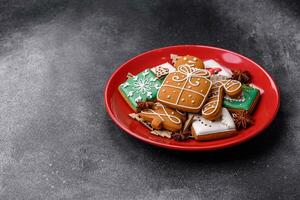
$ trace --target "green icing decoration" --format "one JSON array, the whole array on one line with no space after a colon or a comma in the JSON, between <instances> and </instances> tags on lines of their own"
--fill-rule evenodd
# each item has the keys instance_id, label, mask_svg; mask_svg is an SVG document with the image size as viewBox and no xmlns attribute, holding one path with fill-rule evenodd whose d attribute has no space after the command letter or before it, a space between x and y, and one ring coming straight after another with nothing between
<instances>
[{"instance_id":1,"label":"green icing decoration","mask_svg":"<svg viewBox=\"0 0 300 200\"><path fill-rule=\"evenodd\" d=\"M124 97L126 97L128 101L129 101L133 108L137 109L137 103L135 102L140 102L151 101L155 99L156 99L157 93L162 83L151 70L147 69L137 75L131 78L130 78L119 86L120 91L122 92Z\"/></svg>"},{"instance_id":2,"label":"green icing decoration","mask_svg":"<svg viewBox=\"0 0 300 200\"><path fill-rule=\"evenodd\" d=\"M224 98L223 105L224 107L229 108L243 110L249 110L255 99L258 94L259 96L259 90L255 88L247 86L248 85L243 85L242 88L242 98L236 99L228 98Z\"/></svg>"}]
</instances>

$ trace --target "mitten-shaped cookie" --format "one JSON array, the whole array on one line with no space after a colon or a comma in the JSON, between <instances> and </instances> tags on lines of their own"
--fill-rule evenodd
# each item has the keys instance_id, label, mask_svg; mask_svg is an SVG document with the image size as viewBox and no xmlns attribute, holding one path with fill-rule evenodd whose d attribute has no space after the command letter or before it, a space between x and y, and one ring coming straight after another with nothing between
<instances>
[{"instance_id":1,"label":"mitten-shaped cookie","mask_svg":"<svg viewBox=\"0 0 300 200\"><path fill-rule=\"evenodd\" d=\"M226 95L224 98L223 106L225 107L232 112L245 111L249 112L247 113L252 113L258 101L260 95L260 91L257 88L251 87L247 85L243 85L242 88L242 93L239 97L231 98L231 97Z\"/></svg>"},{"instance_id":2,"label":"mitten-shaped cookie","mask_svg":"<svg viewBox=\"0 0 300 200\"><path fill-rule=\"evenodd\" d=\"M233 98L239 96L242 92L242 86L241 82L240 82L236 80L224 80L220 82L223 84L223 85L225 92L228 96Z\"/></svg>"},{"instance_id":3,"label":"mitten-shaped cookie","mask_svg":"<svg viewBox=\"0 0 300 200\"><path fill-rule=\"evenodd\" d=\"M229 96L231 97L235 97L241 94L242 90L242 86L240 82L235 80L224 80L222 81L218 81L214 83L211 91L210 92L210 96L205 104L202 109L202 116L206 119L211 121L216 120L221 116L223 100L225 93Z\"/></svg>"},{"instance_id":4,"label":"mitten-shaped cookie","mask_svg":"<svg viewBox=\"0 0 300 200\"><path fill-rule=\"evenodd\" d=\"M186 118L185 114L177 111L170 108L168 108L163 105L159 103L157 103L151 108L153 109L148 109L142 110L139 114L139 116L145 120L151 123L152 128L157 130L164 129L174 132L180 131Z\"/></svg>"},{"instance_id":5,"label":"mitten-shaped cookie","mask_svg":"<svg viewBox=\"0 0 300 200\"><path fill-rule=\"evenodd\" d=\"M202 60L196 57L188 55L184 56L181 56L176 58L176 60L174 64L175 67L177 68L182 65L187 65L187 66L196 68L200 69L204 69L204 65Z\"/></svg>"}]
</instances>

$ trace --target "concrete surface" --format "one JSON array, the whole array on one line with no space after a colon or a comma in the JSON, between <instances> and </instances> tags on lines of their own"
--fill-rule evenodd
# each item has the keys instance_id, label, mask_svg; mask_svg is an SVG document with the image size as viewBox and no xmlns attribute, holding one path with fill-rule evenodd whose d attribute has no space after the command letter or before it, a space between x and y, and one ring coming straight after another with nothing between
<instances>
[{"instance_id":1,"label":"concrete surface","mask_svg":"<svg viewBox=\"0 0 300 200\"><path fill-rule=\"evenodd\" d=\"M0 199L73 199L148 199L279 199L300 199L300 107L300 69L300 4L293 0L284 1L274 0L256 1L252 0L180 1L163 0L159 1L117 0L105 1L81 0L0 0L0 7ZM148 50L175 44L205 44L229 49L248 56L266 68L274 78L280 87L282 103L278 116L274 122L263 134L240 146L221 151L209 153L190 153L172 152L145 144L129 136L112 123L105 111L103 103L103 88L110 74L122 63L133 56Z\"/></svg>"}]
</instances>

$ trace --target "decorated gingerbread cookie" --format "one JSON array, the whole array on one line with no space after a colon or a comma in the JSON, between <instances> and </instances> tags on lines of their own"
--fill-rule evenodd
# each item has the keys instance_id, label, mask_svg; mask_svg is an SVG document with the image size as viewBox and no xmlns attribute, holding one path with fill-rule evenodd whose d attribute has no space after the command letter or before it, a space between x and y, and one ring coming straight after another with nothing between
<instances>
[{"instance_id":1,"label":"decorated gingerbread cookie","mask_svg":"<svg viewBox=\"0 0 300 200\"><path fill-rule=\"evenodd\" d=\"M172 72L175 72L176 71L175 67L168 63L163 63L165 64L162 64L158 66L151 68L151 71L155 73L153 74L157 75L155 76L160 79L165 77L167 75Z\"/></svg>"},{"instance_id":2,"label":"decorated gingerbread cookie","mask_svg":"<svg viewBox=\"0 0 300 200\"><path fill-rule=\"evenodd\" d=\"M203 106L202 111L202 116L206 119L211 121L220 118L222 111L222 105L224 94L224 88L222 83L221 82L218 82L214 83L211 90L209 94L209 97L205 105Z\"/></svg>"},{"instance_id":3,"label":"decorated gingerbread cookie","mask_svg":"<svg viewBox=\"0 0 300 200\"><path fill-rule=\"evenodd\" d=\"M175 61L174 66L177 68L182 65L187 65L187 66L196 68L200 69L204 69L204 65L202 60L194 56L187 55L185 56L180 56L180 57L178 56Z\"/></svg>"},{"instance_id":4,"label":"decorated gingerbread cookie","mask_svg":"<svg viewBox=\"0 0 300 200\"><path fill-rule=\"evenodd\" d=\"M137 102L142 102L154 100L156 99L157 93L161 85L161 82L155 75L151 70L147 69L137 75L130 78L118 87L121 94L132 109L136 111L138 107Z\"/></svg>"},{"instance_id":5,"label":"decorated gingerbread cookie","mask_svg":"<svg viewBox=\"0 0 300 200\"><path fill-rule=\"evenodd\" d=\"M226 108L222 108L222 114L220 119L216 121L211 121L204 118L200 115L195 115L193 119L193 124L192 122L191 130L193 137L197 140L204 141L218 139L232 136L236 134L236 128L233 119L230 114Z\"/></svg>"},{"instance_id":6,"label":"decorated gingerbread cookie","mask_svg":"<svg viewBox=\"0 0 300 200\"><path fill-rule=\"evenodd\" d=\"M249 112L247 113L252 113L258 101L260 94L258 89L245 85L243 85L242 88L242 93L239 97L233 98L227 95L224 97L223 106L227 108L231 111L237 112L238 111L242 111L244 110Z\"/></svg>"},{"instance_id":7,"label":"decorated gingerbread cookie","mask_svg":"<svg viewBox=\"0 0 300 200\"><path fill-rule=\"evenodd\" d=\"M205 105L203 106L202 111L202 115L205 119L210 120L217 120L221 115L222 110L223 98L225 93L229 96L234 97L240 95L242 91L242 87L241 83L235 80L225 80L223 81L219 81L214 83L210 92L210 95Z\"/></svg>"},{"instance_id":8,"label":"decorated gingerbread cookie","mask_svg":"<svg viewBox=\"0 0 300 200\"><path fill-rule=\"evenodd\" d=\"M174 132L180 131L186 118L185 114L182 113L172 109L165 106L160 103L156 103L151 109L147 109L143 110L139 113L139 116L146 121L150 122L153 129L158 130L165 129Z\"/></svg>"},{"instance_id":9,"label":"decorated gingerbread cookie","mask_svg":"<svg viewBox=\"0 0 300 200\"><path fill-rule=\"evenodd\" d=\"M205 101L211 88L212 82L205 77L209 77L210 73L206 70L198 69L190 67L186 65L182 65L178 67L177 72L172 72L165 78L163 83L161 87L158 92L157 100L167 105L172 108L177 109L184 112L191 112L195 113L199 112Z\"/></svg>"}]
</instances>

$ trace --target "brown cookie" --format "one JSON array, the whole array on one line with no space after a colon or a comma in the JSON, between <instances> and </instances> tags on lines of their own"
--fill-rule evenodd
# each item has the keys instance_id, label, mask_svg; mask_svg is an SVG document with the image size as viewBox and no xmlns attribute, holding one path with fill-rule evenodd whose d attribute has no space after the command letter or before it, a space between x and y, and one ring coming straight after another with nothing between
<instances>
[{"instance_id":1,"label":"brown cookie","mask_svg":"<svg viewBox=\"0 0 300 200\"><path fill-rule=\"evenodd\" d=\"M235 97L241 94L242 90L242 86L240 82L235 80L221 80L223 81L218 81L214 83L210 92L210 96L209 96L208 100L202 109L202 116L206 119L211 121L219 119L222 113L222 108L223 100L225 93L229 96L231 97Z\"/></svg>"},{"instance_id":2,"label":"brown cookie","mask_svg":"<svg viewBox=\"0 0 300 200\"><path fill-rule=\"evenodd\" d=\"M225 92L228 96L233 98L238 96L241 95L242 91L242 86L241 82L240 82L236 80L223 80L225 81L221 81L221 82L223 85Z\"/></svg>"},{"instance_id":3,"label":"brown cookie","mask_svg":"<svg viewBox=\"0 0 300 200\"><path fill-rule=\"evenodd\" d=\"M215 83L214 83L210 92L210 94L206 103L203 107L202 110L202 115L205 119L210 120L212 121L217 119L221 116L222 112L222 106L224 94L224 90L223 85L221 82L217 82Z\"/></svg>"},{"instance_id":4,"label":"brown cookie","mask_svg":"<svg viewBox=\"0 0 300 200\"><path fill-rule=\"evenodd\" d=\"M159 130L164 129L174 132L180 131L186 118L184 114L172 109L165 106L160 103L156 103L152 108L153 109L148 109L142 110L139 114L140 117L146 121L150 122L153 129Z\"/></svg>"},{"instance_id":5,"label":"brown cookie","mask_svg":"<svg viewBox=\"0 0 300 200\"><path fill-rule=\"evenodd\" d=\"M211 81L206 78L210 76L210 73L206 70L198 69L190 67L186 65L182 65L178 67L177 71L169 74L165 79L161 87L158 92L157 101L161 102L169 107L177 109L184 112L191 112L196 113L200 111L202 106L203 106L206 99L210 90L212 84Z\"/></svg>"},{"instance_id":6,"label":"brown cookie","mask_svg":"<svg viewBox=\"0 0 300 200\"><path fill-rule=\"evenodd\" d=\"M175 68L177 68L182 65L186 65L190 67L198 68L199 69L203 69L205 68L202 60L196 57L188 55L185 56L177 57L176 62L174 64Z\"/></svg>"}]
</instances>

